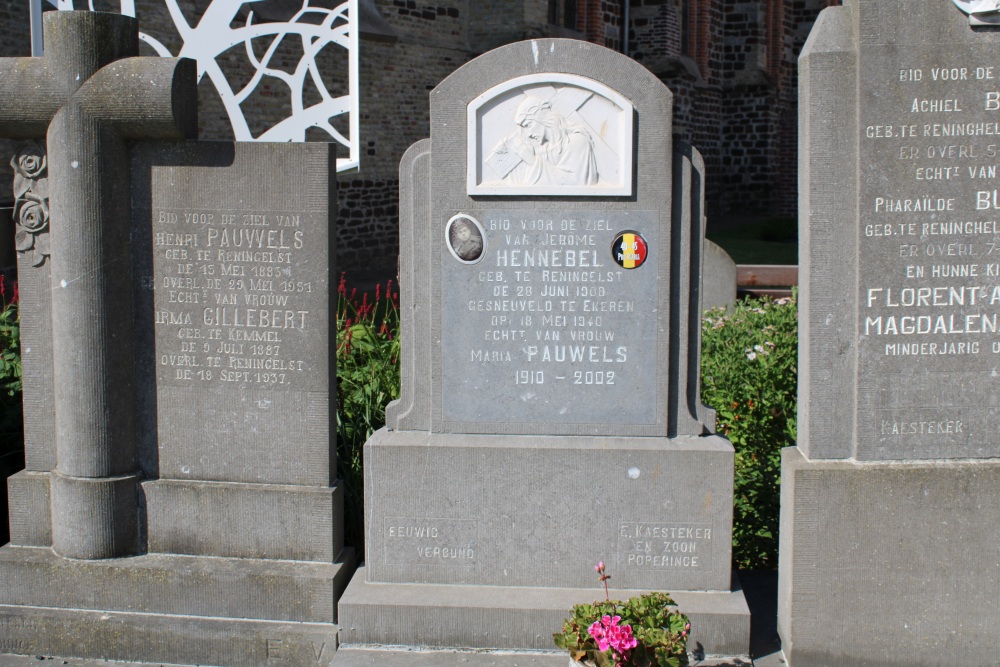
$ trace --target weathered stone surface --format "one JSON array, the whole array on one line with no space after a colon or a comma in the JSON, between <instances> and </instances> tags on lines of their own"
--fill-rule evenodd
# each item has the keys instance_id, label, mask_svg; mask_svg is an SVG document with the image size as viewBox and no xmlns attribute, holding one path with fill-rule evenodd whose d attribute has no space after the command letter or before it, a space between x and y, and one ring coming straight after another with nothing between
<instances>
[{"instance_id":1,"label":"weathered stone surface","mask_svg":"<svg viewBox=\"0 0 1000 667\"><path fill-rule=\"evenodd\" d=\"M854 462L809 461L794 447L782 451L782 510L779 595L779 626L784 654L793 667L840 667L924 665L988 665L996 661L1000 620L996 597L1000 568L995 555L1000 533L995 517L1000 501L1000 462L899 463L894 465Z\"/></svg>"},{"instance_id":2,"label":"weathered stone surface","mask_svg":"<svg viewBox=\"0 0 1000 667\"><path fill-rule=\"evenodd\" d=\"M349 647L357 645L415 645L427 647L551 650L553 633L558 632L572 605L591 602L603 596L603 591L593 586L582 588L524 588L501 586L382 585L364 582L362 567L342 597L340 607L341 643ZM692 652L702 651L711 655L745 655L750 619L749 611L737 581L733 591L671 593L678 605L691 618L692 630L689 646ZM645 590L612 589L611 596L621 599L640 594Z\"/></svg>"},{"instance_id":3,"label":"weathered stone surface","mask_svg":"<svg viewBox=\"0 0 1000 667\"><path fill-rule=\"evenodd\" d=\"M350 643L544 650L572 603L594 599L594 563L604 560L621 587L681 592L713 636L711 652L746 655L750 641L743 592L730 590L733 448L727 440L709 434L715 417L698 399L704 223L704 162L693 147L671 141L671 93L633 61L590 44L563 40L540 40L498 49L462 67L431 94L432 137L411 147L401 164L401 397L387 408L387 427L373 435L365 447L367 569L356 577L342 609Z\"/></svg>"},{"instance_id":4,"label":"weathered stone surface","mask_svg":"<svg viewBox=\"0 0 1000 667\"><path fill-rule=\"evenodd\" d=\"M853 434L856 393L856 357L851 353L856 341L857 252L849 251L857 244L856 211L843 202L857 200L858 185L854 177L857 162L856 119L857 100L856 79L857 55L852 46L854 31L849 8L822 12L800 60L799 169L800 173L799 252L799 340L798 446L811 458L847 458L853 454L853 438L843 438L843 430L849 423Z\"/></svg>"},{"instance_id":5,"label":"weathered stone surface","mask_svg":"<svg viewBox=\"0 0 1000 667\"><path fill-rule=\"evenodd\" d=\"M52 545L51 526L51 514L44 509L51 507L51 497L49 475L45 473L22 471L6 479L9 504L10 544L21 546L48 546Z\"/></svg>"},{"instance_id":6,"label":"weathered stone surface","mask_svg":"<svg viewBox=\"0 0 1000 667\"><path fill-rule=\"evenodd\" d=\"M343 490L342 486L320 487L158 480L142 484L147 503L148 550L152 553L182 554L242 558L262 558L300 561L333 562L340 556L343 545Z\"/></svg>"},{"instance_id":7,"label":"weathered stone surface","mask_svg":"<svg viewBox=\"0 0 1000 667\"><path fill-rule=\"evenodd\" d=\"M258 559L204 558L162 554L150 554L125 560L75 561L58 557L46 548L8 547L0 551L0 574L5 582L0 598L0 604L66 609L82 609L191 616L327 623L335 622L335 606L330 591L344 586L351 570L352 562L313 563Z\"/></svg>"},{"instance_id":8,"label":"weathered stone surface","mask_svg":"<svg viewBox=\"0 0 1000 667\"><path fill-rule=\"evenodd\" d=\"M803 53L800 110L801 135L799 444L783 453L779 621L783 650L791 666L990 664L997 653L997 562L986 554L997 540L994 517L1000 451L994 393L1000 285L993 247L999 237L993 183L1000 106L994 69L997 32L970 26L970 19L952 2L909 3L896 0L852 0L822 13Z\"/></svg>"},{"instance_id":9,"label":"weathered stone surface","mask_svg":"<svg viewBox=\"0 0 1000 667\"><path fill-rule=\"evenodd\" d=\"M712 308L727 307L735 303L737 294L737 274L736 265L732 258L718 245L706 239L705 244L705 267L702 279L703 308L707 310Z\"/></svg>"},{"instance_id":10,"label":"weathered stone surface","mask_svg":"<svg viewBox=\"0 0 1000 667\"><path fill-rule=\"evenodd\" d=\"M329 665L337 645L336 628L330 624L295 623L228 618L224 619L121 612L16 608L0 605L0 626L3 632L0 644L5 652L33 656L44 655L75 656L105 660L197 665L209 664L224 667L250 667L270 663L322 667Z\"/></svg>"},{"instance_id":11,"label":"weathered stone surface","mask_svg":"<svg viewBox=\"0 0 1000 667\"><path fill-rule=\"evenodd\" d=\"M800 446L812 457L890 460L998 457L1000 448L993 424L991 368L999 314L1000 282L990 249L998 233L991 183L997 132L995 73L991 73L996 33L970 27L968 17L948 2L902 3L895 0L859 0L824 13L803 56L802 117L804 191L802 209L803 334L810 342L802 364L805 403ZM842 425L854 422L853 438L843 438ZM857 199L857 209L842 204Z\"/></svg>"},{"instance_id":12,"label":"weathered stone surface","mask_svg":"<svg viewBox=\"0 0 1000 667\"><path fill-rule=\"evenodd\" d=\"M181 60L129 58L139 53L136 21L119 15L50 13L43 28L51 47L44 58L5 58L0 66L4 73L0 114L6 137L47 138L48 160L18 161L18 178L44 185L31 203L18 207L19 244L26 281L22 303L37 303L42 314L28 317L23 345L27 353L26 379L37 384L27 389L26 461L33 470L52 470L52 505L66 510L52 515L52 546L61 554L77 558L105 558L133 554L138 547L136 501L137 463L133 381L132 307L129 253L127 141L141 138L180 140L195 133L197 107L193 63Z\"/></svg>"},{"instance_id":13,"label":"weathered stone surface","mask_svg":"<svg viewBox=\"0 0 1000 667\"><path fill-rule=\"evenodd\" d=\"M439 432L636 435L700 434L706 430L697 409L697 387L684 372L684 383L672 388L667 378L679 371L675 351L696 349L688 323L692 302L675 296L686 293L681 283L693 252L690 238L680 236L681 224L672 228L673 196L670 94L648 71L587 44L566 39L507 46L471 63L441 84L431 95L434 151L423 165L420 148L411 149L401 167L401 179L413 178L401 197L402 283L405 310L428 308L428 319L418 315L413 337L404 340L404 383L411 384L409 363L430 369L429 391L407 395L390 412L400 429L429 427ZM614 83L614 90L628 99L638 113L635 180L632 197L473 197L467 193L465 168L470 137L467 103L501 85L548 69L564 89L574 75ZM475 263L463 262L450 255L444 229L457 214L478 221L485 248ZM631 230L648 237L645 263L632 270L617 265L611 251L618 233ZM580 346L585 358L575 364L556 362L555 342L569 356L568 345ZM583 336L616 334L616 341L569 340L582 324ZM559 415L560 406L571 412L582 397L593 408L587 413ZM597 385L596 371L615 371L614 384ZM617 331L623 313L626 320L645 317L633 330ZM487 404L482 392L470 391L489 382L496 400ZM482 343L474 350L464 338L477 330ZM526 97L538 94L536 76L524 87ZM441 340L444 344L425 349L423 340ZM574 399L573 404L557 405L563 394ZM430 195L408 194L411 188L428 190ZM558 341L543 339L552 331L563 337ZM557 296L543 296L543 288L555 288ZM560 233L578 245L560 244ZM516 421L506 418L512 411L524 417ZM576 290L599 288L594 296Z\"/></svg>"},{"instance_id":14,"label":"weathered stone surface","mask_svg":"<svg viewBox=\"0 0 1000 667\"><path fill-rule=\"evenodd\" d=\"M328 664L336 647L335 602L353 569L353 551L343 547L342 501L331 434L331 387L335 385L329 280L333 253L330 211L336 197L334 148L328 145L166 143L193 131L194 73L191 61L121 58L138 48L135 21L114 15L50 12L45 60L0 61L4 92L25 96L24 109L0 102L6 131L25 137L48 128L48 173L20 174L15 186L50 190L52 219L23 216L19 247L37 270L22 295L21 310L52 311L50 332L40 316L28 328L26 346L51 341L51 374L41 362L24 375L38 410L28 414L30 470L11 478L14 543L0 549L0 652L218 665ZM23 166L38 166L40 156L23 154ZM51 428L56 446L40 437Z\"/></svg>"},{"instance_id":15,"label":"weathered stone surface","mask_svg":"<svg viewBox=\"0 0 1000 667\"><path fill-rule=\"evenodd\" d=\"M593 587L593 564L603 560L614 573L614 584L623 588L677 590L727 590L731 582L732 446L721 437L663 439L514 436L501 439L481 435L433 434L403 431L392 433L381 430L366 444L366 556L369 581L511 586Z\"/></svg>"},{"instance_id":16,"label":"weathered stone surface","mask_svg":"<svg viewBox=\"0 0 1000 667\"><path fill-rule=\"evenodd\" d=\"M137 227L133 239L139 295L137 310L141 376L138 382L143 439L139 447L144 471L159 478L279 484L329 485L335 477L336 464L330 442L331 405L329 389L336 381L331 339L329 207L335 194L332 144L255 144L191 143L176 146L142 145L135 149L132 164L139 180L132 195L135 219L152 221Z\"/></svg>"}]
</instances>

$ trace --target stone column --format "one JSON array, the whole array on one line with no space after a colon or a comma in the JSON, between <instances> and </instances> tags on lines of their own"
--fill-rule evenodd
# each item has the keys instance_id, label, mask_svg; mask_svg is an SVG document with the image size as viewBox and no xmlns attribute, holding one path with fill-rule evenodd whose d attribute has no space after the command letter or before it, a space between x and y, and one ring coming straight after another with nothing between
<instances>
[{"instance_id":1,"label":"stone column","mask_svg":"<svg viewBox=\"0 0 1000 667\"><path fill-rule=\"evenodd\" d=\"M53 549L62 556L88 559L116 557L135 553L137 543L136 485L139 478L136 451L128 164L127 139L181 139L196 134L195 67L191 60L128 57L138 53L137 22L128 16L85 12L49 12L44 19L45 42L49 46L43 58L0 59L0 120L8 137L38 137L47 130L51 225L52 391L56 462L51 478Z\"/></svg>"}]
</instances>

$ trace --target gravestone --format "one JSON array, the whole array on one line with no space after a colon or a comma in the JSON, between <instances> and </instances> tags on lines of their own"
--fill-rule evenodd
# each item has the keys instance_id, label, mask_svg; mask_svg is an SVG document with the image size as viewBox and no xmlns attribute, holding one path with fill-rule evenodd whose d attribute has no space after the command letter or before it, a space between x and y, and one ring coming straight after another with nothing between
<instances>
[{"instance_id":1,"label":"gravestone","mask_svg":"<svg viewBox=\"0 0 1000 667\"><path fill-rule=\"evenodd\" d=\"M706 239L704 245L704 269L702 287L702 307L706 310L717 308L727 308L735 304L737 297L737 265L729 254L722 248L713 242Z\"/></svg>"},{"instance_id":2,"label":"gravestone","mask_svg":"<svg viewBox=\"0 0 1000 667\"><path fill-rule=\"evenodd\" d=\"M330 213L335 196L335 154L330 144L245 144L188 142L196 126L195 72L192 61L138 57L136 20L113 14L54 12L45 14L45 57L0 60L3 130L13 136L46 139L48 154L36 143L17 155L18 236L25 398L26 470L10 479L11 543L0 550L0 652L173 663L328 665L336 646L335 601L351 570L352 553L342 547L342 501L330 428L335 357L331 350Z\"/></svg>"},{"instance_id":3,"label":"gravestone","mask_svg":"<svg viewBox=\"0 0 1000 667\"><path fill-rule=\"evenodd\" d=\"M984 23L998 19L996 12L966 16L970 3L950 1L851 0L822 13L803 51L800 69L800 256L801 276L798 446L783 452L779 627L785 656L793 667L816 665L887 665L994 664L1000 644L997 508L1000 504L1000 443L996 402L1000 303L997 150L1000 145L1000 67L995 59L1000 33Z\"/></svg>"},{"instance_id":4,"label":"gravestone","mask_svg":"<svg viewBox=\"0 0 1000 667\"><path fill-rule=\"evenodd\" d=\"M460 68L431 93L431 137L412 146L401 162L402 397L387 408L387 425L365 444L366 559L339 603L342 647L336 663L360 660L361 645L554 650L551 637L574 604L599 597L594 564L605 561L621 597L637 590L669 590L693 621L693 643L710 653L740 655L748 652L749 614L731 571L733 448L727 440L711 433L715 415L701 405L698 394L703 215L703 164L697 150L671 139L672 95L649 71L619 53L575 40L538 40L499 48Z\"/></svg>"}]
</instances>

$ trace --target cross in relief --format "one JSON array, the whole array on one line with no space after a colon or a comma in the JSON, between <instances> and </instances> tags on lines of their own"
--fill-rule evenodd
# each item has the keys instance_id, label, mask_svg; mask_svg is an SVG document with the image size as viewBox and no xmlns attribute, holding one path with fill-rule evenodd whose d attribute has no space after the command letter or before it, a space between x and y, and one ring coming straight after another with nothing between
<instances>
[{"instance_id":1,"label":"cross in relief","mask_svg":"<svg viewBox=\"0 0 1000 667\"><path fill-rule=\"evenodd\" d=\"M26 415L26 419L51 419L56 463L50 473L53 549L62 556L89 559L132 555L137 547L137 484L139 480L133 376L129 158L127 141L147 139L181 140L196 135L197 107L194 61L138 56L138 24L132 17L96 12L47 12L44 17L44 57L0 58L0 137L47 140L49 197L48 260L42 268L22 263L22 271L45 271L49 280L34 280L21 275L23 309L51 309L51 330L25 330L26 336L51 345L51 358L25 358L26 381L31 364L51 364L51 381L42 382L41 407L53 411L52 415Z\"/></svg>"}]
</instances>

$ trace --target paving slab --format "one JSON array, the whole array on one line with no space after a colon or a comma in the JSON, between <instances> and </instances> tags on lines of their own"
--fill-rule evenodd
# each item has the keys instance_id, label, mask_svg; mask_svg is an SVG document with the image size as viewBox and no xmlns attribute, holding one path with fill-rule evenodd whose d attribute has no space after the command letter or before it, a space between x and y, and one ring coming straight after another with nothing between
<instances>
[{"instance_id":1,"label":"paving slab","mask_svg":"<svg viewBox=\"0 0 1000 667\"><path fill-rule=\"evenodd\" d=\"M433 651L393 650L381 649L344 649L338 653L338 664L353 667L376 665L383 667L567 667L567 656L563 653L498 653L494 652L472 653L448 653ZM0 655L0 667L41 667L56 666L85 667L194 667L159 663L140 663L86 660L45 656L22 656ZM728 659L724 658L692 662L692 667L754 667L750 661L738 658ZM780 667L783 663L768 663L767 667Z\"/></svg>"}]
</instances>

